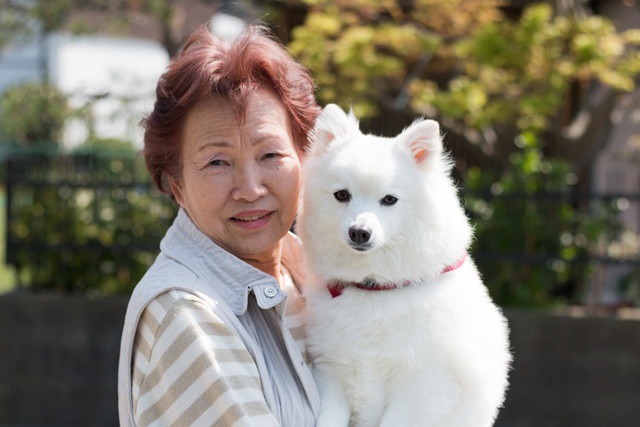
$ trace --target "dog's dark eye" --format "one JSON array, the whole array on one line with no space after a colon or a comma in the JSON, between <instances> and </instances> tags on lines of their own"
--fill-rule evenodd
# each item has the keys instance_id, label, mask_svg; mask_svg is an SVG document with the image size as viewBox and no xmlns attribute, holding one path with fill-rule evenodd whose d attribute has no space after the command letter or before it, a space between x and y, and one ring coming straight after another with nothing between
<instances>
[{"instance_id":1,"label":"dog's dark eye","mask_svg":"<svg viewBox=\"0 0 640 427\"><path fill-rule=\"evenodd\" d=\"M395 204L398 200L395 196L391 195L386 195L380 200L380 204L384 206L390 206Z\"/></svg>"},{"instance_id":2,"label":"dog's dark eye","mask_svg":"<svg viewBox=\"0 0 640 427\"><path fill-rule=\"evenodd\" d=\"M344 189L335 192L334 195L335 199L340 202L343 203L347 202L351 199L351 195L348 190Z\"/></svg>"}]
</instances>

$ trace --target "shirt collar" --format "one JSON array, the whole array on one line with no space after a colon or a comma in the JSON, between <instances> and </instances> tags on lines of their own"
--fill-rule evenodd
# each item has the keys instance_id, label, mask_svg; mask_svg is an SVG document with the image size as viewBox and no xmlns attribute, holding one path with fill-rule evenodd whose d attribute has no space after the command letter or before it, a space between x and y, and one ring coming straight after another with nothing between
<instances>
[{"instance_id":1,"label":"shirt collar","mask_svg":"<svg viewBox=\"0 0 640 427\"><path fill-rule=\"evenodd\" d=\"M275 278L261 271L228 252L216 244L196 227L184 209L180 209L174 222L163 239L160 246L163 253L189 269L207 286L211 286L224 300L237 316L246 312L250 292L254 293L259 306L264 309L272 308L285 300L287 294L280 289ZM299 277L300 265L299 255L292 254L297 239L290 233L285 238L285 244L283 248L283 262L290 271L295 281Z\"/></svg>"}]
</instances>

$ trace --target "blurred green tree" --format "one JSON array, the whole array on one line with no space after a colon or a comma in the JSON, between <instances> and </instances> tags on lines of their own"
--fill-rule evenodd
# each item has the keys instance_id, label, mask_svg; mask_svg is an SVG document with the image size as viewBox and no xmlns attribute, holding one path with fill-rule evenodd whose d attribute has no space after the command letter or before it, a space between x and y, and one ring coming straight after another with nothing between
<instances>
[{"instance_id":1,"label":"blurred green tree","mask_svg":"<svg viewBox=\"0 0 640 427\"><path fill-rule=\"evenodd\" d=\"M51 154L27 149L10 158L11 193L10 220L8 228L8 262L16 268L16 277L21 287L36 290L52 290L69 292L118 293L130 292L157 255L159 242L175 215L177 207L175 203L153 189L143 161L129 142L115 139L97 139L93 138L70 153Z\"/></svg>"},{"instance_id":2,"label":"blurred green tree","mask_svg":"<svg viewBox=\"0 0 640 427\"><path fill-rule=\"evenodd\" d=\"M590 266L583 257L602 239L614 239L618 228L615 206L574 197L580 185L587 189L589 171L620 95L632 91L640 74L640 29L618 32L610 20L590 13L586 3L578 1L550 2L532 2L516 13L502 0L416 0L399 2L394 0L303 0L308 10L303 24L293 28L289 48L312 71L318 85L318 100L323 104L334 102L354 109L359 118L376 117L387 112L402 112L408 117L423 115L440 121L449 141L463 142L469 164L458 170L467 186L466 203L475 223L477 235L474 252L485 256L479 263L493 296L500 304L538 307L558 303L580 303Z\"/></svg>"},{"instance_id":3,"label":"blurred green tree","mask_svg":"<svg viewBox=\"0 0 640 427\"><path fill-rule=\"evenodd\" d=\"M333 102L352 107L360 117L375 116L381 108L406 111L410 115L423 115L440 120L449 134L466 140L469 150L500 174L510 153L516 149L514 141L524 131L538 133L546 155L570 161L574 166L587 164L600 135L598 131L607 125L618 95L632 90L640 72L640 30L630 30L620 33L608 19L590 14L582 2L564 2L572 7L555 11L549 3L532 3L515 19L506 16L500 0L415 0L406 2L362 0L304 0L309 9L304 24L294 28L289 46L295 55L313 71L319 89L318 96L321 103Z\"/></svg>"},{"instance_id":4,"label":"blurred green tree","mask_svg":"<svg viewBox=\"0 0 640 427\"><path fill-rule=\"evenodd\" d=\"M470 169L466 182L465 203L475 227L474 254L485 278L485 283L498 304L531 307L584 303L585 297L585 285L595 263L589 262L590 254L599 252L597 246L600 242L614 240L621 228L616 216L619 211L615 202L596 199L573 200L571 191L576 179L569 163L563 160L546 158L542 153L540 142L533 133L525 133L517 138L516 149L509 157L508 166L497 180L475 167Z\"/></svg>"},{"instance_id":5,"label":"blurred green tree","mask_svg":"<svg viewBox=\"0 0 640 427\"><path fill-rule=\"evenodd\" d=\"M152 20L156 25L154 29L157 33L157 41L162 44L171 57L175 54L196 25L204 24L220 7L219 2L214 0L200 0L185 2L180 0L1 0L2 14L0 14L0 48L9 44L17 44L36 39L52 32L59 30L81 33L125 34L138 23ZM202 21L184 19L192 8L202 16Z\"/></svg>"},{"instance_id":6,"label":"blurred green tree","mask_svg":"<svg viewBox=\"0 0 640 427\"><path fill-rule=\"evenodd\" d=\"M73 112L68 104L67 96L54 85L29 82L8 88L0 97L0 134L5 144L16 144L20 147L32 147L36 145L51 146L56 147L64 127L65 122Z\"/></svg>"}]
</instances>

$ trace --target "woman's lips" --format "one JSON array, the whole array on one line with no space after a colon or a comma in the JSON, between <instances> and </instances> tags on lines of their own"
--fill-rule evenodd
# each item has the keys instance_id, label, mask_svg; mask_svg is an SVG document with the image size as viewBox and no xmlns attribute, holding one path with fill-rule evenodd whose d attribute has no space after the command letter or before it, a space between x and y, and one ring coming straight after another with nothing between
<instances>
[{"instance_id":1,"label":"woman's lips","mask_svg":"<svg viewBox=\"0 0 640 427\"><path fill-rule=\"evenodd\" d=\"M258 229L262 227L268 223L272 214L272 211L261 210L259 211L248 211L240 212L235 215L231 217L231 221L242 228L249 230L253 230Z\"/></svg>"}]
</instances>

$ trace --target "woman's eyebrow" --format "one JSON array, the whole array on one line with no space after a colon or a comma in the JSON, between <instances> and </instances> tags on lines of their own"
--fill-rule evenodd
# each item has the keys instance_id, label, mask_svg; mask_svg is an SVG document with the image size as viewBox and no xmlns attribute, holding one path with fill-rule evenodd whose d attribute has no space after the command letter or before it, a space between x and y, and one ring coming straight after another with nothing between
<instances>
[{"instance_id":1,"label":"woman's eyebrow","mask_svg":"<svg viewBox=\"0 0 640 427\"><path fill-rule=\"evenodd\" d=\"M196 152L201 152L206 150L210 148L228 148L233 146L233 144L227 141L223 140L217 140L213 138L203 144L197 148ZM265 133L256 135L251 144L253 146L257 146L266 143L270 141L281 141L282 136L275 133Z\"/></svg>"},{"instance_id":2,"label":"woman's eyebrow","mask_svg":"<svg viewBox=\"0 0 640 427\"><path fill-rule=\"evenodd\" d=\"M199 147L198 146L197 152L200 152L212 147L215 148L227 148L231 146L231 144L225 141L209 141L211 142L207 142Z\"/></svg>"}]
</instances>

